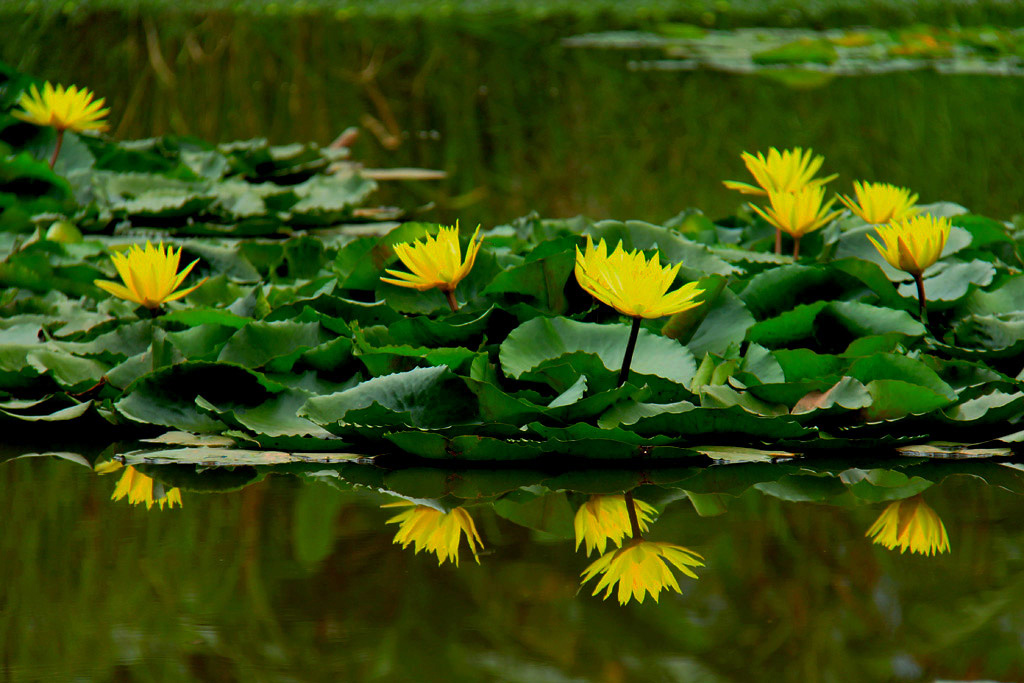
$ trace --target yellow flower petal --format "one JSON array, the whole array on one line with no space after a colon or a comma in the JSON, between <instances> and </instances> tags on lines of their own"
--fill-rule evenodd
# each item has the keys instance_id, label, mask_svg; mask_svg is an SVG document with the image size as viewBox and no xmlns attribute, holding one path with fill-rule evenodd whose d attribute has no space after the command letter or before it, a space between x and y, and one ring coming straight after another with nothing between
<instances>
[{"instance_id":1,"label":"yellow flower petal","mask_svg":"<svg viewBox=\"0 0 1024 683\"><path fill-rule=\"evenodd\" d=\"M813 177L820 168L824 160L822 156L814 156L811 149L805 151L799 148L780 152L772 146L766 156L759 152L755 155L743 151L741 157L759 187L735 181L723 181L726 187L748 195L769 195L774 192L796 192L805 187L821 187L835 178L835 175L817 179Z\"/></svg>"},{"instance_id":2,"label":"yellow flower petal","mask_svg":"<svg viewBox=\"0 0 1024 683\"><path fill-rule=\"evenodd\" d=\"M866 222L873 224L883 224L895 220L901 220L917 213L915 205L918 198L918 194L912 194L910 190L889 184L878 183L854 182L856 201L845 195L839 195L839 200L856 215Z\"/></svg>"},{"instance_id":3,"label":"yellow flower petal","mask_svg":"<svg viewBox=\"0 0 1024 683\"><path fill-rule=\"evenodd\" d=\"M602 238L596 247L588 234L585 251L581 252L577 246L575 273L578 282L582 288L593 296L622 313L631 317L658 318L690 309L700 305L694 299L703 292L692 282L672 292L667 293L681 265L661 266L656 253L649 262L640 251L625 252L620 241L611 255L607 255L607 246Z\"/></svg>"},{"instance_id":4,"label":"yellow flower petal","mask_svg":"<svg viewBox=\"0 0 1024 683\"><path fill-rule=\"evenodd\" d=\"M193 261L180 273L176 273L180 257L180 249L176 251L168 245L165 249L162 244L155 247L147 241L145 248L133 244L125 253L113 253L111 259L124 284L95 279L94 284L117 297L134 302L151 309L156 308L167 302L182 298L196 289L205 282L205 278L192 287L182 290L178 288L199 260Z\"/></svg>"},{"instance_id":5,"label":"yellow flower petal","mask_svg":"<svg viewBox=\"0 0 1024 683\"><path fill-rule=\"evenodd\" d=\"M458 226L457 222L455 226L441 228L436 235L428 235L422 240L396 244L393 248L400 260L411 272L407 273L387 268L386 273L395 277L391 278L381 277L382 282L424 291L434 288L439 288L447 292L453 291L461 280L470 273L483 240L479 238L480 226L477 227L470 240L465 259L462 258Z\"/></svg>"},{"instance_id":6,"label":"yellow flower petal","mask_svg":"<svg viewBox=\"0 0 1024 683\"><path fill-rule=\"evenodd\" d=\"M603 554L582 573L582 584L599 575L603 575L592 592L595 596L604 589L606 600L617 586L617 598L621 606L633 599L641 604L648 594L658 603L660 590L667 589L681 592L678 582L668 565L673 565L692 577L697 578L691 568L704 566L703 559L698 553L675 544L634 539L619 549Z\"/></svg>"},{"instance_id":7,"label":"yellow flower petal","mask_svg":"<svg viewBox=\"0 0 1024 683\"><path fill-rule=\"evenodd\" d=\"M574 526L577 550L585 542L588 557L595 549L600 554L604 554L609 540L617 546L621 546L623 540L631 531L626 501L624 495L592 495L577 511L574 518ZM647 503L634 499L638 521L641 532L645 532L657 511Z\"/></svg>"},{"instance_id":8,"label":"yellow flower petal","mask_svg":"<svg viewBox=\"0 0 1024 683\"><path fill-rule=\"evenodd\" d=\"M431 507L406 501L401 501L380 506L384 508L398 507L409 508L388 519L386 523L399 523L399 529L392 541L406 548L410 543L414 545L415 553L425 550L437 554L440 564L451 560L457 567L459 563L459 546L462 535L464 534L476 561L479 565L478 549L484 546L470 514L460 506L446 513Z\"/></svg>"},{"instance_id":9,"label":"yellow flower petal","mask_svg":"<svg viewBox=\"0 0 1024 683\"><path fill-rule=\"evenodd\" d=\"M162 510L166 504L170 508L182 505L180 492L178 488L165 489L164 485L156 482L150 477L140 472L132 466L126 466L124 471L112 495L111 500L120 500L127 496L130 504L136 505L144 503L149 510L153 505L156 502ZM96 466L96 471L101 474L105 474L121 468L121 464L113 460Z\"/></svg>"},{"instance_id":10,"label":"yellow flower petal","mask_svg":"<svg viewBox=\"0 0 1024 683\"><path fill-rule=\"evenodd\" d=\"M950 218L939 218L929 215L918 215L892 221L886 225L876 228L880 242L868 235L869 240L885 260L895 268L905 271L918 278L924 271L938 260L949 236L951 228Z\"/></svg>"},{"instance_id":11,"label":"yellow flower petal","mask_svg":"<svg viewBox=\"0 0 1024 683\"><path fill-rule=\"evenodd\" d=\"M41 93L35 85L31 86L28 91L21 94L18 103L22 110L11 111L16 118L41 126L50 126L60 130L69 130L80 132L89 130L102 131L107 129L107 124L101 120L109 113L109 109L102 108L105 99L94 100L94 96L89 90L72 86L66 89L59 85L55 87L47 81Z\"/></svg>"},{"instance_id":12,"label":"yellow flower petal","mask_svg":"<svg viewBox=\"0 0 1024 683\"><path fill-rule=\"evenodd\" d=\"M831 199L824 203L824 187L808 185L794 192L778 191L768 192L770 206L763 209L750 203L751 208L773 226L795 238L799 238L827 224L842 212L839 211L828 212L835 200Z\"/></svg>"},{"instance_id":13,"label":"yellow flower petal","mask_svg":"<svg viewBox=\"0 0 1024 683\"><path fill-rule=\"evenodd\" d=\"M873 542L884 546L889 549L895 549L898 545L902 554L908 550L928 556L950 551L950 545L944 525L938 515L923 500L919 495L915 497L890 503L869 529L865 535L873 538Z\"/></svg>"}]
</instances>

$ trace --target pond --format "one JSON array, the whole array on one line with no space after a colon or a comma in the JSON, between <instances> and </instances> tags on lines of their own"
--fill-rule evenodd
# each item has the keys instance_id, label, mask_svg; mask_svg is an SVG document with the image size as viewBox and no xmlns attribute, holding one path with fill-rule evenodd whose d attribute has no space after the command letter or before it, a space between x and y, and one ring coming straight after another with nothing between
<instances>
[{"instance_id":1,"label":"pond","mask_svg":"<svg viewBox=\"0 0 1024 683\"><path fill-rule=\"evenodd\" d=\"M9 16L0 60L37 77L87 86L107 99L115 144L71 136L54 170L20 163L37 214L0 213L0 419L10 434L0 445L0 647L4 680L714 681L1024 681L1024 469L1018 456L1024 405L1024 238L1012 218L1022 212L1024 77L915 69L860 75L679 68L678 44L607 49L570 38L633 26L619 19L555 17L526 23L512 15L398 21L338 16L84 12ZM802 259L770 253L773 233L722 180L748 178L741 151L812 147L841 193L862 177L911 187L929 214L944 220L949 241L933 271L913 275L929 293L930 324L910 278L871 247L866 223L846 214L805 241ZM620 325L622 309L596 305L571 276L581 232L684 263L680 278L703 286L702 314ZM483 225L488 241L457 291L417 293L379 282L382 267L397 264L395 244L419 238L427 228L390 219ZM188 297L161 309L103 296L96 279L116 277L109 255L137 237L159 235L198 261ZM658 570L637 579L647 594L594 590L607 574L588 569L640 532ZM617 506L606 554L577 539L580 516L603 499ZM461 524L442 564L413 526L442 516ZM361 131L346 147L380 182L325 173L348 159L329 145L353 125ZM64 242L46 229L74 201L87 206L74 217L87 239ZM394 168L441 170L441 178L388 179ZM626 333L639 348L631 376ZM670 544L682 565L664 566Z\"/></svg>"}]
</instances>

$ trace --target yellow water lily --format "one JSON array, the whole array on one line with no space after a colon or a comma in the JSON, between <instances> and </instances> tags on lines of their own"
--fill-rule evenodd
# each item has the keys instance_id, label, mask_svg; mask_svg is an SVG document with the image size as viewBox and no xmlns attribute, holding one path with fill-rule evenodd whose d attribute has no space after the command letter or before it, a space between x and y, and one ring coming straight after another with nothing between
<instances>
[{"instance_id":1,"label":"yellow water lily","mask_svg":"<svg viewBox=\"0 0 1024 683\"><path fill-rule=\"evenodd\" d=\"M840 211L830 211L834 198L824 202L825 188L818 186L806 186L794 192L769 192L770 206L763 209L751 203L751 208L780 231L789 234L794 240L794 258L798 258L799 254L800 239L805 235L824 226L839 215Z\"/></svg>"},{"instance_id":2,"label":"yellow water lily","mask_svg":"<svg viewBox=\"0 0 1024 683\"><path fill-rule=\"evenodd\" d=\"M411 272L389 269L385 271L393 278L381 277L382 281L398 286L412 288L421 291L438 288L444 293L453 312L458 309L454 294L455 287L471 272L483 238L478 239L480 227L472 234L464 260L461 252L458 224L451 227L442 227L436 235L424 237L423 243L417 240L394 245L394 251L401 261Z\"/></svg>"},{"instance_id":3,"label":"yellow water lily","mask_svg":"<svg viewBox=\"0 0 1024 683\"><path fill-rule=\"evenodd\" d=\"M610 256L603 237L595 248L592 239L588 234L585 251L576 250L575 275L581 287L596 298L626 315L636 318L658 318L691 309L700 304L694 300L703 290L699 289L696 282L691 282L668 294L668 289L673 283L681 265L661 266L657 252L648 261L643 253L637 250L625 252L620 241Z\"/></svg>"},{"instance_id":4,"label":"yellow water lily","mask_svg":"<svg viewBox=\"0 0 1024 683\"><path fill-rule=\"evenodd\" d=\"M478 547L483 547L481 538L469 513L460 506L448 512L443 512L432 507L407 501L401 501L380 506L384 508L401 507L409 508L387 520L387 524L396 523L401 525L392 542L401 544L404 550L411 542L418 554L422 549L437 554L440 566L447 560L459 565L459 547L461 536L465 535L475 559L479 565Z\"/></svg>"},{"instance_id":5,"label":"yellow water lily","mask_svg":"<svg viewBox=\"0 0 1024 683\"><path fill-rule=\"evenodd\" d=\"M880 242L868 235L869 240L888 263L894 267L909 273L915 280L919 302L919 311L922 321L927 323L926 295L923 275L924 271L939 259L950 234L951 222L949 218L929 215L919 215L894 221L876 228Z\"/></svg>"},{"instance_id":6,"label":"yellow water lily","mask_svg":"<svg viewBox=\"0 0 1024 683\"><path fill-rule=\"evenodd\" d=\"M177 271L180 260L181 249L175 250L169 245L165 248L162 243L154 247L147 241L145 248L133 244L125 253L117 252L110 256L124 284L103 280L94 280L95 285L117 297L134 302L152 310L158 308L164 303L182 298L199 287L206 279L187 289L177 290L198 261L194 260L179 273Z\"/></svg>"},{"instance_id":7,"label":"yellow water lily","mask_svg":"<svg viewBox=\"0 0 1024 683\"><path fill-rule=\"evenodd\" d=\"M74 86L66 88L61 85L54 86L46 81L41 92L35 84L21 94L18 103L22 109L10 112L14 117L37 125L54 127L58 130L71 130L75 132L107 130L108 126L103 120L110 110L103 107L105 98L95 99L94 94L87 89Z\"/></svg>"},{"instance_id":8,"label":"yellow water lily","mask_svg":"<svg viewBox=\"0 0 1024 683\"><path fill-rule=\"evenodd\" d=\"M951 228L950 218L922 215L895 220L876 229L880 242L868 235L869 240L889 264L916 277L921 276L924 271L938 260L949 236Z\"/></svg>"},{"instance_id":9,"label":"yellow water lily","mask_svg":"<svg viewBox=\"0 0 1024 683\"><path fill-rule=\"evenodd\" d=\"M723 181L725 187L750 195L769 195L774 192L795 192L805 187L821 187L838 176L834 174L823 178L813 178L814 174L819 170L824 160L823 155L814 156L811 149L805 151L798 147L780 152L773 146L765 157L760 151L756 156L744 151L741 156L747 168L759 186L735 181Z\"/></svg>"},{"instance_id":10,"label":"yellow water lily","mask_svg":"<svg viewBox=\"0 0 1024 683\"><path fill-rule=\"evenodd\" d=\"M592 495L577 511L574 518L574 526L577 551L584 541L588 557L596 548L599 554L604 554L609 540L620 548L623 540L630 531L630 522L625 495ZM634 499L640 532L646 532L656 512L655 508L645 502Z\"/></svg>"},{"instance_id":11,"label":"yellow water lily","mask_svg":"<svg viewBox=\"0 0 1024 683\"><path fill-rule=\"evenodd\" d=\"M41 92L35 84L20 95L18 102L21 109L10 112L14 117L36 125L54 127L57 133L55 148L48 165L53 168L60 152L65 130L77 132L106 130L108 126L103 120L110 110L103 107L105 100L101 98L97 100L88 89L71 86L67 88L61 85L54 86L46 81Z\"/></svg>"},{"instance_id":12,"label":"yellow water lily","mask_svg":"<svg viewBox=\"0 0 1024 683\"><path fill-rule=\"evenodd\" d=\"M885 183L871 183L854 181L855 200L845 195L839 195L839 200L856 215L866 222L872 224L881 224L910 217L917 213L916 204L918 196L908 189Z\"/></svg>"},{"instance_id":13,"label":"yellow water lily","mask_svg":"<svg viewBox=\"0 0 1024 683\"><path fill-rule=\"evenodd\" d=\"M927 505L919 495L915 497L890 503L866 533L866 537L873 537L873 542L884 546L889 549L895 549L898 545L902 554L909 550L913 553L929 556L950 551L949 539L942 521L932 508Z\"/></svg>"},{"instance_id":14,"label":"yellow water lily","mask_svg":"<svg viewBox=\"0 0 1024 683\"><path fill-rule=\"evenodd\" d=\"M620 241L610 256L603 237L596 248L588 234L585 252L576 249L575 276L581 287L596 298L620 312L634 318L625 351L618 381L619 386L626 382L642 319L669 316L701 305L694 299L703 292L694 281L668 293L682 264L661 267L657 251L649 260L638 249L626 253Z\"/></svg>"},{"instance_id":15,"label":"yellow water lily","mask_svg":"<svg viewBox=\"0 0 1024 683\"><path fill-rule=\"evenodd\" d=\"M165 505L169 508L182 505L181 493L177 487L168 489L160 482L130 466L126 466L122 475L110 499L116 501L127 496L130 504L135 505L145 503L147 509L151 509L156 503L162 511ZM112 460L97 465L95 469L99 474L107 474L121 469L123 465L119 462Z\"/></svg>"},{"instance_id":16,"label":"yellow water lily","mask_svg":"<svg viewBox=\"0 0 1024 683\"><path fill-rule=\"evenodd\" d=\"M604 599L609 598L617 584L617 598L620 605L626 605L631 598L642 604L648 593L657 604L661 590L670 589L682 593L670 566L674 566L690 578L698 578L691 568L704 566L702 556L688 548L665 542L656 542L634 539L622 547L602 555L582 572L582 585L599 574L603 574L591 595L596 595L605 589Z\"/></svg>"}]
</instances>

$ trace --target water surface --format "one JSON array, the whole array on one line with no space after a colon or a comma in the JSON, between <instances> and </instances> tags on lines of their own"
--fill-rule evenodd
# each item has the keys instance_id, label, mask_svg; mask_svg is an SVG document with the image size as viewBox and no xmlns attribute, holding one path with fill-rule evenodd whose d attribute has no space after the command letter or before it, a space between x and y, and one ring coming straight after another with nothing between
<instances>
[{"instance_id":1,"label":"water surface","mask_svg":"<svg viewBox=\"0 0 1024 683\"><path fill-rule=\"evenodd\" d=\"M459 568L392 543L391 511L378 506L396 498L363 487L351 492L278 474L231 493L183 493L183 507L160 511L109 500L117 475L98 476L66 460L30 458L0 466L4 520L0 636L7 680L238 680L763 681L1020 680L1024 675L1024 498L970 476L952 475L923 495L947 528L953 552L930 557L887 550L863 536L885 505L826 505L784 500L752 489L728 501L726 514L701 518L685 498L669 503L646 538L682 544L705 556L698 581L681 577L682 594L662 593L660 603L618 605L579 588L579 575L590 562L571 540L516 525L485 504L468 507L486 544L478 566L463 544Z\"/></svg>"}]
</instances>

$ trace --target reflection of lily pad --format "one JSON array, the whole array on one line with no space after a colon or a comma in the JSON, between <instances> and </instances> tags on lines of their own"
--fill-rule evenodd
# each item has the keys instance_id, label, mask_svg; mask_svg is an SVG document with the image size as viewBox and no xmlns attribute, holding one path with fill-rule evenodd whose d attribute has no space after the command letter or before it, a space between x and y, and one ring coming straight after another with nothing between
<instances>
[{"instance_id":1,"label":"reflection of lily pad","mask_svg":"<svg viewBox=\"0 0 1024 683\"><path fill-rule=\"evenodd\" d=\"M198 446L156 450L142 450L121 454L126 465L149 465L186 464L197 465L205 468L222 467L277 465L292 463L317 463L328 464L353 461L365 457L357 454L345 453L293 453L273 451L252 450L223 447Z\"/></svg>"},{"instance_id":2,"label":"reflection of lily pad","mask_svg":"<svg viewBox=\"0 0 1024 683\"><path fill-rule=\"evenodd\" d=\"M836 75L828 72L810 69L790 68L782 69L766 69L757 73L760 76L794 89L812 89L822 87L830 83L835 79Z\"/></svg>"},{"instance_id":3,"label":"reflection of lily pad","mask_svg":"<svg viewBox=\"0 0 1024 683\"><path fill-rule=\"evenodd\" d=\"M838 56L835 47L826 40L818 40L810 38L802 38L796 41L777 47L754 53L751 57L754 63L762 65L810 63L830 64L836 60Z\"/></svg>"}]
</instances>

